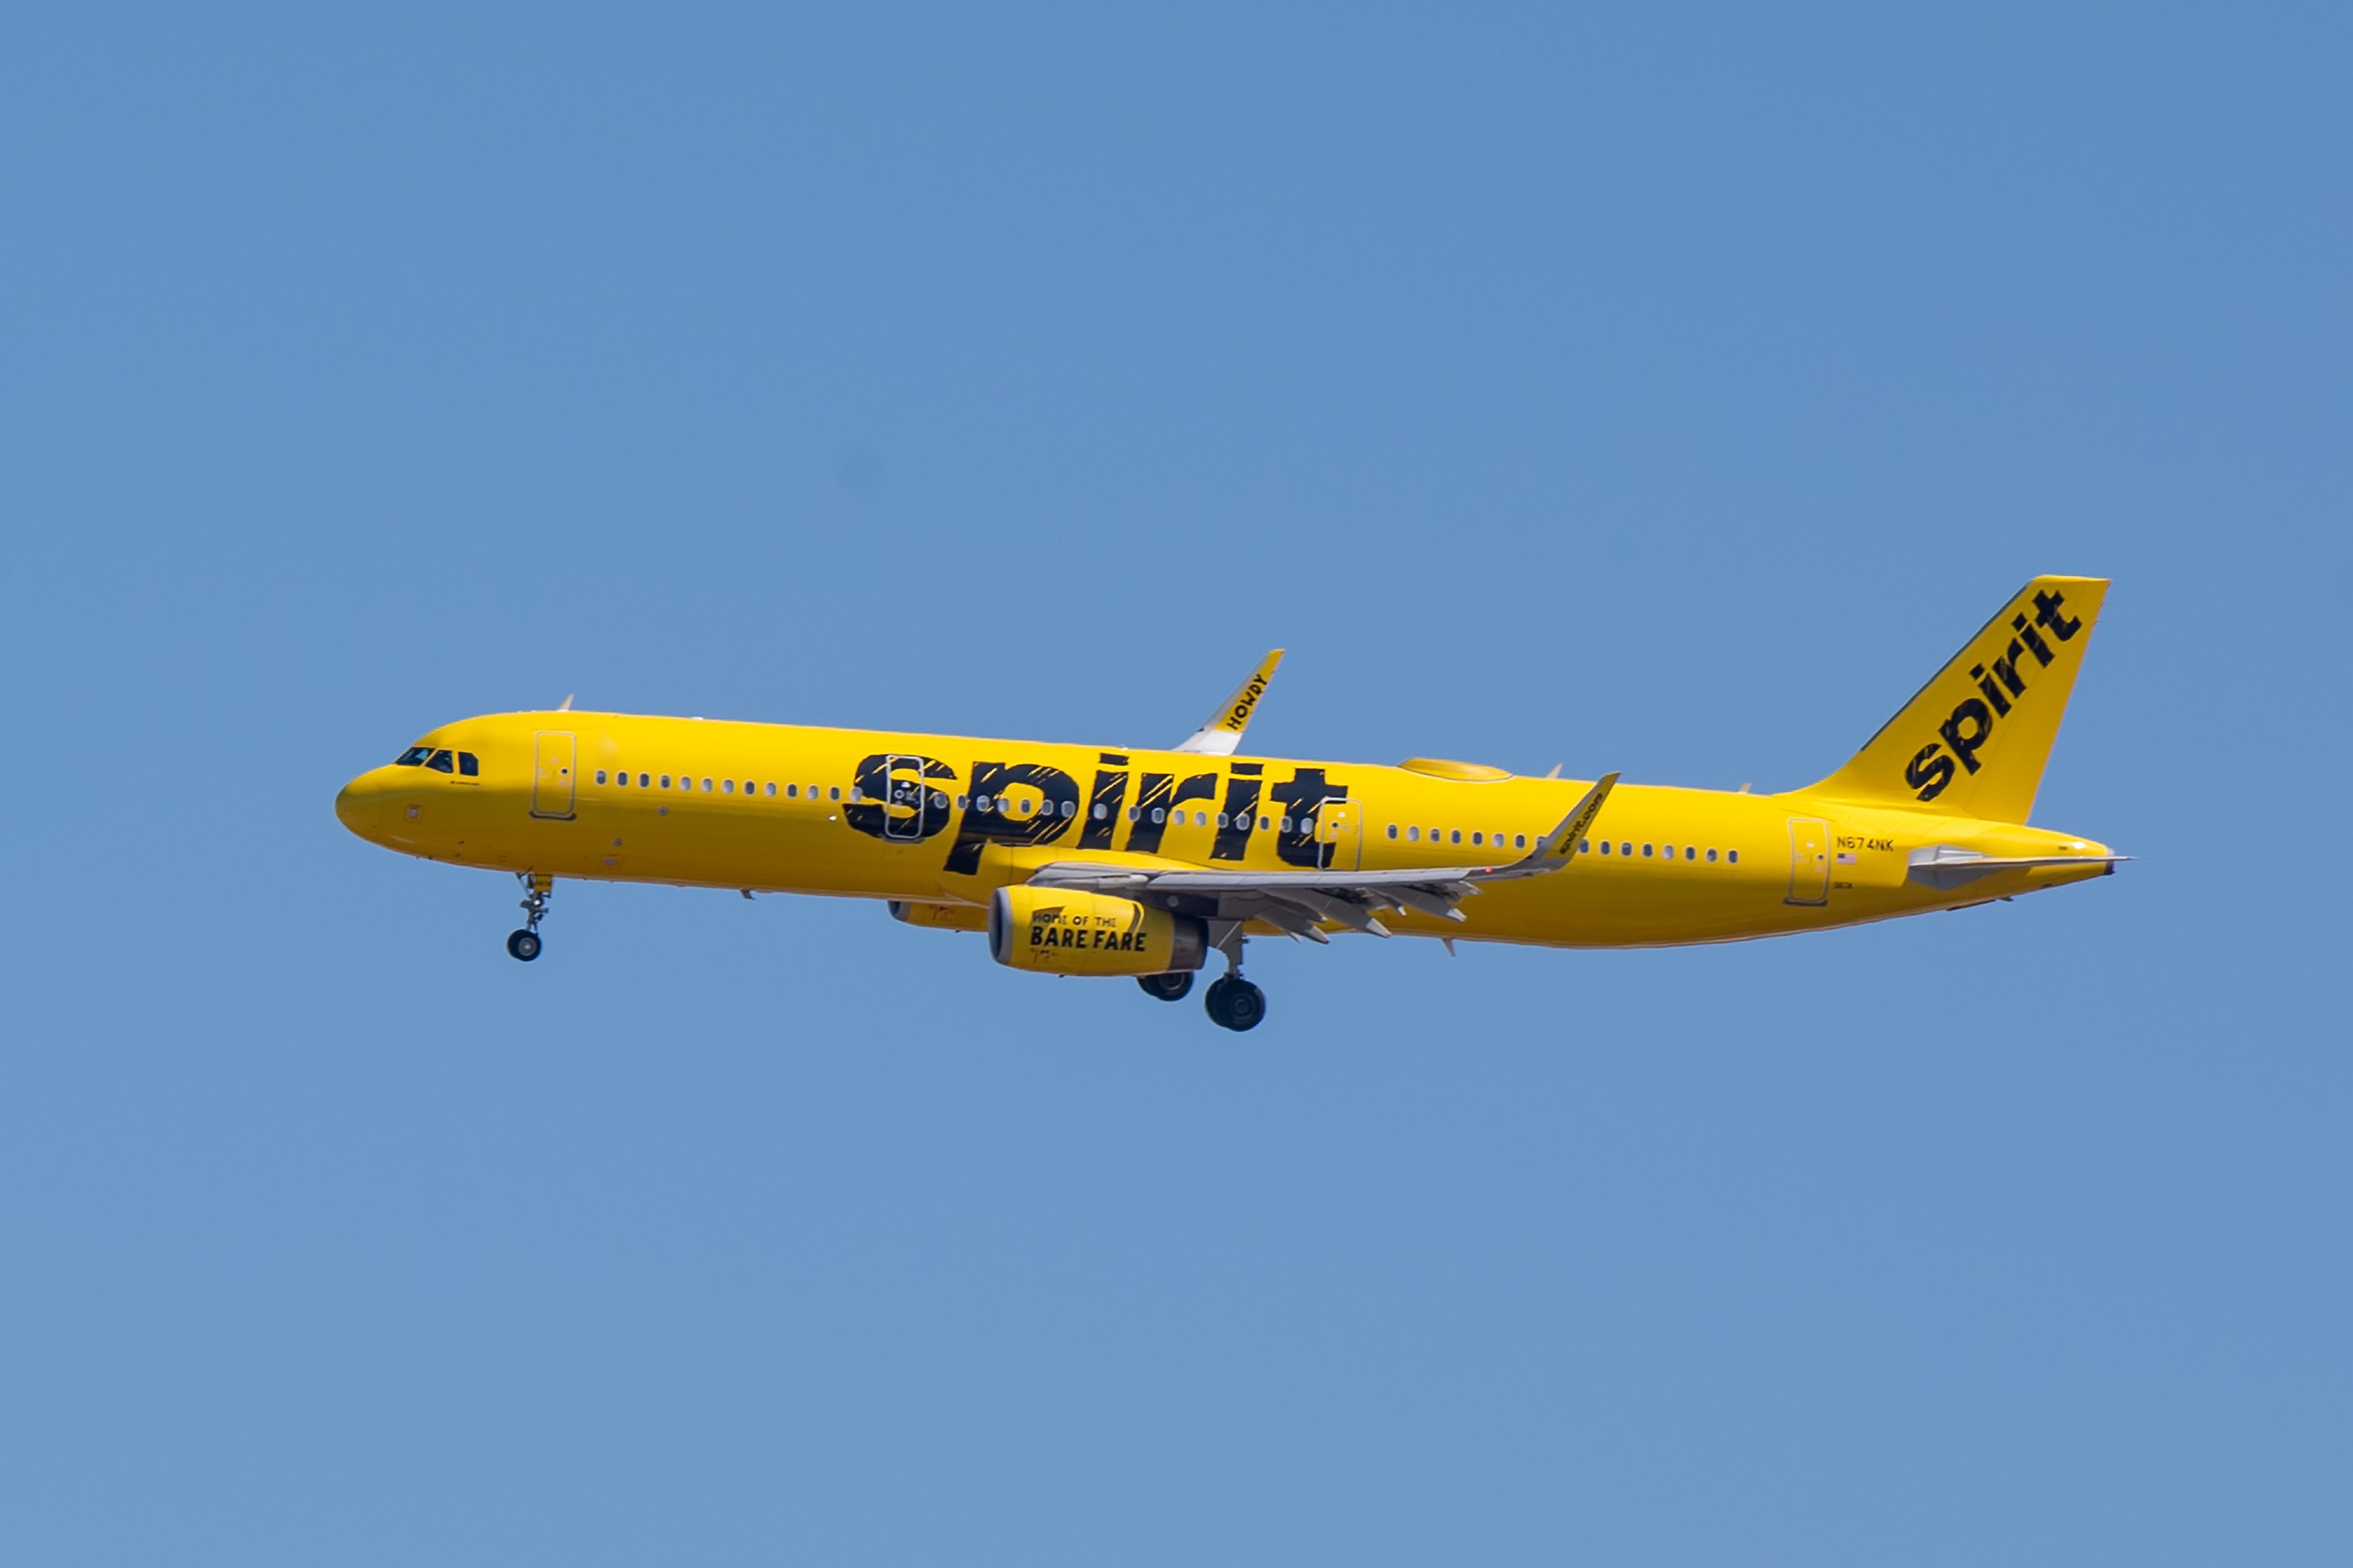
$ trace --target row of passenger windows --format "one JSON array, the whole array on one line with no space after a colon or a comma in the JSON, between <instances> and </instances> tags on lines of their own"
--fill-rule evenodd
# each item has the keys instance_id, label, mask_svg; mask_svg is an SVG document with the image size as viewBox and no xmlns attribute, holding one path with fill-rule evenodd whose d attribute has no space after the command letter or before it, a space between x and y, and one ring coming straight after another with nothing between
<instances>
[{"instance_id":1,"label":"row of passenger windows","mask_svg":"<svg viewBox=\"0 0 2353 1568\"><path fill-rule=\"evenodd\" d=\"M449 749L417 745L410 748L396 759L395 766L420 766L447 773L454 772L462 776L480 776L479 757L469 752L453 752Z\"/></svg>"},{"instance_id":2,"label":"row of passenger windows","mask_svg":"<svg viewBox=\"0 0 2353 1568\"><path fill-rule=\"evenodd\" d=\"M1465 842L1464 829L1427 828L1427 842L1460 846ZM1506 834L1472 830L1467 837L1472 847L1507 847ZM1425 829L1418 826L1400 826L1393 824L1387 827L1387 836L1390 840L1423 841ZM1685 861L1695 861L1703 858L1711 864L1719 861L1718 849L1683 846L1679 852ZM1644 858L1676 858L1678 847L1671 844L1661 847L1643 842L1639 852ZM1508 847L1525 851L1528 847L1528 837L1522 833L1508 836ZM1615 846L1615 854L1630 858L1636 854L1636 845L1630 841L1622 841ZM1579 839L1579 853L1594 853L1595 846L1590 839ZM1604 839L1599 846L1599 853L1605 856L1613 854L1612 843ZM1725 863L1738 864L1738 850L1725 851Z\"/></svg>"},{"instance_id":3,"label":"row of passenger windows","mask_svg":"<svg viewBox=\"0 0 2353 1568\"><path fill-rule=\"evenodd\" d=\"M1701 848L1686 845L1680 848L1681 858L1687 862L1703 859L1712 864L1719 861L1718 850L1714 847ZM1615 847L1616 855L1631 858L1636 852L1636 846L1630 841L1620 841ZM1672 861L1679 853L1677 846L1667 844L1659 847L1659 858ZM1739 858L1737 848L1724 851L1725 864L1738 864ZM1598 852L1604 856L1612 855L1614 846L1605 839L1599 844ZM1645 858L1653 857L1653 844L1642 843L1639 853ZM1579 839L1579 853L1588 852L1596 847L1588 839Z\"/></svg>"},{"instance_id":4,"label":"row of passenger windows","mask_svg":"<svg viewBox=\"0 0 2353 1568\"><path fill-rule=\"evenodd\" d=\"M842 801L843 787L705 777L699 780L701 793L753 797ZM599 769L594 776L598 784L650 789L695 791L699 782L694 777ZM960 793L953 800L955 809L994 810L1009 816L1055 814L1055 803L983 795L976 799ZM1189 818L1186 809L1129 807L1124 813L1128 821L1184 826ZM1307 831L1312 818L1259 816L1256 826L1270 831L1279 823L1282 832ZM1188 814L1192 826L1228 828L1237 821L1227 814L1195 810ZM945 811L952 805L946 793L934 791L929 801L933 809ZM859 786L849 786L847 799L855 804L871 799ZM1099 802L1090 809L1093 820L1106 820L1110 811ZM1075 802L1060 802L1058 814L1065 818L1076 816ZM1246 814L1238 822L1246 829L1251 822Z\"/></svg>"},{"instance_id":5,"label":"row of passenger windows","mask_svg":"<svg viewBox=\"0 0 2353 1568\"><path fill-rule=\"evenodd\" d=\"M702 794L736 795L752 797L841 801L844 797L843 787L755 781L702 777L699 782ZM983 812L996 810L1008 816L1035 815L1042 807L1049 816L1055 813L1054 804L983 795L976 800L961 793L954 798L954 806L960 810L975 807ZM1186 826L1188 816L1187 810L1155 807L1149 810L1129 805L1124 813L1127 820ZM691 777L659 773L638 773L634 776L634 787L695 791L698 781ZM1528 846L1527 835L1472 830L1468 837L1472 847L1507 847L1525 851ZM1260 816L1255 819L1259 831L1306 832L1317 826L1314 817L1284 816L1280 817ZM1196 810L1189 812L1190 825L1208 827L1213 820L1221 830L1238 825L1247 831L1252 823L1247 814L1236 820L1228 814ZM1427 841L1432 844L1445 842L1459 846L1465 842L1464 829L1427 828ZM1400 826L1392 823L1386 830L1390 840L1423 841L1425 829L1419 826ZM611 772L600 769L594 773L597 784L631 787L634 775L626 771ZM1704 857L1710 864L1718 861L1718 850L1685 846L1679 850L1683 860L1695 861ZM934 810L947 810L951 802L945 793L934 791L929 803ZM1630 840L1616 845L1616 854L1630 858L1636 854L1636 846ZM1092 820L1105 820L1110 812L1099 802L1090 808ZM852 804L869 799L860 788L850 785L847 796ZM1058 814L1066 818L1076 815L1075 802L1060 802ZM470 753L460 753L464 773L476 772ZM1677 846L1664 845L1662 858L1672 860L1678 854ZM1656 854L1653 843L1643 843L1639 852L1649 858ZM401 759L403 765L413 765L412 761L427 749L419 748ZM1606 840L1599 844L1598 853L1606 856L1613 854L1613 844ZM1580 839L1580 853L1596 852L1590 839ZM1725 863L1738 864L1738 850L1725 851Z\"/></svg>"},{"instance_id":6,"label":"row of passenger windows","mask_svg":"<svg viewBox=\"0 0 2353 1568\"><path fill-rule=\"evenodd\" d=\"M1393 840L1399 838L1401 832L1407 841L1416 842L1421 841L1424 830L1417 825L1402 828L1393 824L1388 826L1387 837ZM1469 835L1469 843L1476 847L1489 844L1490 835L1482 831L1472 831ZM1428 829L1428 841L1433 844L1444 842L1449 830L1432 827ZM1500 848L1506 847L1506 834L1498 832L1492 835L1493 847ZM1451 843L1461 846L1465 840L1464 830L1451 829ZM1529 843L1525 833L1514 836L1513 847L1525 850Z\"/></svg>"},{"instance_id":7,"label":"row of passenger windows","mask_svg":"<svg viewBox=\"0 0 2353 1568\"><path fill-rule=\"evenodd\" d=\"M740 783L741 794L749 798L764 792L767 797L804 798L814 801L826 797L820 786L744 780ZM672 774L638 773L633 775L625 770L609 773L610 782L617 787L628 787L672 789L674 783ZM739 787L737 780L703 777L699 781L702 793L736 794ZM693 777L681 775L675 779L675 788L693 792L698 783ZM608 770L599 769L593 775L599 785L608 783ZM840 786L832 786L829 798L838 802L844 797ZM855 787L850 792L851 800L862 798Z\"/></svg>"}]
</instances>

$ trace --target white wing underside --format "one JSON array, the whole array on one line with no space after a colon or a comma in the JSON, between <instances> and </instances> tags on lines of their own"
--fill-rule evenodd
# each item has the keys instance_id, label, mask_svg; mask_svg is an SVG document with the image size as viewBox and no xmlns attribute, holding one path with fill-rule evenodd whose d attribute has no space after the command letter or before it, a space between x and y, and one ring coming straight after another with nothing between
<instances>
[{"instance_id":1,"label":"white wing underside","mask_svg":"<svg viewBox=\"0 0 2353 1568\"><path fill-rule=\"evenodd\" d=\"M1295 936L1325 942L1324 923L1387 938L1379 913L1391 910L1461 922L1461 900L1478 894L1482 884L1550 874L1568 865L1620 775L1613 773L1597 782L1561 821L1522 858L1502 865L1363 870L1162 870L1075 861L1050 863L1029 879L1032 885L1111 893L1157 907L1228 921L1261 920Z\"/></svg>"}]
</instances>

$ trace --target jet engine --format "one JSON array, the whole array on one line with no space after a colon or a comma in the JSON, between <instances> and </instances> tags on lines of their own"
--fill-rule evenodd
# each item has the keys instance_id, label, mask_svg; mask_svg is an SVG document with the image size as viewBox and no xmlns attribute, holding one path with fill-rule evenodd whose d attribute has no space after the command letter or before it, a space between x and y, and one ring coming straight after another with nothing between
<instances>
[{"instance_id":1,"label":"jet engine","mask_svg":"<svg viewBox=\"0 0 2353 1568\"><path fill-rule=\"evenodd\" d=\"M989 939L992 956L999 963L1019 970L1062 974L1109 976L1140 976L1200 969L1208 950L1205 925L1199 919L1172 914L1127 899L1096 893L1022 885L997 889L989 906Z\"/></svg>"}]
</instances>

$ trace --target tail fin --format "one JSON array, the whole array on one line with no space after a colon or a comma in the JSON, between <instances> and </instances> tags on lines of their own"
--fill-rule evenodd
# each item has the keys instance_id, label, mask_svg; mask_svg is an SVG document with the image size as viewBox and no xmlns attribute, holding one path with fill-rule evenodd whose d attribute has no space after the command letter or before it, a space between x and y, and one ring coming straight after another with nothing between
<instances>
[{"instance_id":1,"label":"tail fin","mask_svg":"<svg viewBox=\"0 0 2353 1568\"><path fill-rule=\"evenodd\" d=\"M2044 576L2027 584L1844 767L1805 792L1875 804L1915 805L1933 803L1936 810L2023 824L2027 819L2108 584L2094 578Z\"/></svg>"}]
</instances>

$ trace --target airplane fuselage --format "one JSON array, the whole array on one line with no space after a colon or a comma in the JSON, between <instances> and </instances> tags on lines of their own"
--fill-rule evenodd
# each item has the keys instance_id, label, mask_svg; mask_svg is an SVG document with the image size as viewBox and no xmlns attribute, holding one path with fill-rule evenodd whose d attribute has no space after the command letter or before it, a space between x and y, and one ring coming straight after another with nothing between
<instances>
[{"instance_id":1,"label":"airplane fuselage","mask_svg":"<svg viewBox=\"0 0 2353 1568\"><path fill-rule=\"evenodd\" d=\"M363 773L337 798L338 816L360 837L427 859L535 876L877 899L919 924L979 930L992 891L1071 861L1160 869L1363 872L1510 864L1576 804L1590 781L1523 777L1451 762L1385 766L565 710L491 715L446 725L420 740L421 760ZM1489 884L1461 902L1461 921L1406 909L1386 921L1398 933L1577 947L1709 942L1775 935L1968 905L2105 874L2105 848L2081 837L2021 825L1800 793L1770 795L1626 784L1611 791L1572 861L1554 875ZM1921 873L1922 858L1945 852L2063 863L1986 869L1961 880Z\"/></svg>"}]
</instances>

